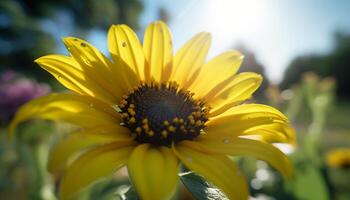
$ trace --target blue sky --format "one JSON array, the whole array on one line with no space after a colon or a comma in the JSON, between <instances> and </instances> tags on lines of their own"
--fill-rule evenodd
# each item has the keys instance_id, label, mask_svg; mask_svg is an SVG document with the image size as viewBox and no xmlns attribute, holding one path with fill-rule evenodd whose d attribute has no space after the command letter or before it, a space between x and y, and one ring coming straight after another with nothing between
<instances>
[{"instance_id":1,"label":"blue sky","mask_svg":"<svg viewBox=\"0 0 350 200\"><path fill-rule=\"evenodd\" d=\"M175 48L179 48L184 42L197 32L206 31L213 33L213 41L209 56L209 58L221 52L232 48L238 43L243 44L252 51L256 53L258 59L266 68L267 74L272 81L277 82L281 80L284 69L293 58L298 55L312 53L326 53L332 48L333 40L333 33L338 30L350 32L350 1L345 0L245 0L143 0L145 4L145 10L141 17L141 23L144 29L148 23L157 19L158 8L163 7L168 11L171 17L169 25L172 30L174 40Z\"/></svg>"}]
</instances>

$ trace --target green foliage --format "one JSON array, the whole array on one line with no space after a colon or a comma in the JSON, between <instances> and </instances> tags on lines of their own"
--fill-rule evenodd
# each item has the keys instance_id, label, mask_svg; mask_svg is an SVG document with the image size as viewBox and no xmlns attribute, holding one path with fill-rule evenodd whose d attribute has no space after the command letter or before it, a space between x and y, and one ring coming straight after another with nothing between
<instances>
[{"instance_id":1,"label":"green foliage","mask_svg":"<svg viewBox=\"0 0 350 200\"><path fill-rule=\"evenodd\" d=\"M49 174L46 170L46 163L48 155L48 145L46 140L53 130L52 124L35 121L30 122L32 123L27 123L20 126L15 137L10 140L9 139L6 131L0 127L0 184L0 197L6 196L9 199L43 199L42 194L42 190L45 186L50 187L51 183ZM46 133L42 131L46 129Z\"/></svg>"},{"instance_id":2,"label":"green foliage","mask_svg":"<svg viewBox=\"0 0 350 200\"><path fill-rule=\"evenodd\" d=\"M289 119L292 120L297 128L298 148L289 156L295 167L295 175L291 182L281 182L277 180L270 191L264 187L261 191L278 199L303 199L307 200L322 199L326 200L331 199L341 199L337 197L338 193L334 191L334 182L330 180L330 176L324 158L324 145L321 139L327 134L328 122L333 117L332 113L335 106L335 79L327 77L322 79L314 73L303 73L300 83L287 90L291 98L286 98L284 104L286 105L285 109ZM253 194L258 192L253 190ZM343 111L349 113L349 110ZM335 145L341 145L339 142ZM286 186L281 188L280 185ZM327 144L331 141L327 140Z\"/></svg>"},{"instance_id":3,"label":"green foliage","mask_svg":"<svg viewBox=\"0 0 350 200\"><path fill-rule=\"evenodd\" d=\"M287 183L287 188L295 195L296 199L311 200L330 200L329 192L324 177L319 168L314 165L309 161L307 156L305 156L303 152L299 150L299 152L292 154L291 158L296 167L295 168L295 177L292 181Z\"/></svg>"},{"instance_id":4,"label":"green foliage","mask_svg":"<svg viewBox=\"0 0 350 200\"><path fill-rule=\"evenodd\" d=\"M211 184L207 182L204 178L198 175L193 172L188 172L183 174L182 175L181 173L180 178L182 182L185 186L192 194L196 199L201 200L224 200L228 199L220 190Z\"/></svg>"},{"instance_id":5,"label":"green foliage","mask_svg":"<svg viewBox=\"0 0 350 200\"><path fill-rule=\"evenodd\" d=\"M105 181L102 181L97 184L92 186L88 191L88 198L85 199L89 199L93 200L95 199L104 200L138 200L137 195L136 193L130 185L129 179L125 178L119 178L118 180L114 179Z\"/></svg>"}]
</instances>

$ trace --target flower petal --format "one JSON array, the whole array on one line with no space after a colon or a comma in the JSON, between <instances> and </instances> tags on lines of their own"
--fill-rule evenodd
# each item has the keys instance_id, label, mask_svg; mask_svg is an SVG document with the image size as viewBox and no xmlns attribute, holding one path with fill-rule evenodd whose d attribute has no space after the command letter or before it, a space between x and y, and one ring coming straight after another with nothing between
<instances>
[{"instance_id":1,"label":"flower petal","mask_svg":"<svg viewBox=\"0 0 350 200\"><path fill-rule=\"evenodd\" d=\"M69 199L82 189L97 180L103 177L110 175L114 172L121 167L126 164L128 158L134 147L134 142L117 142L101 146L100 146L88 151L82 155L70 165L65 174L60 185L59 195L62 200Z\"/></svg>"},{"instance_id":2,"label":"flower petal","mask_svg":"<svg viewBox=\"0 0 350 200\"><path fill-rule=\"evenodd\" d=\"M128 162L128 168L129 174L137 192L143 200L164 199L170 199L175 191L178 181L178 170L179 164L177 159L173 153L169 148L165 147L153 147L149 144L142 144L137 147L132 153Z\"/></svg>"},{"instance_id":3,"label":"flower petal","mask_svg":"<svg viewBox=\"0 0 350 200\"><path fill-rule=\"evenodd\" d=\"M226 112L216 117L211 118L206 124L205 131L209 137L224 137L231 136L235 137L247 135L256 135L260 136L263 141L272 141L274 137L275 142L287 142L295 145L295 138L294 133L292 129L285 116L279 111L272 107L266 105L256 104L244 104L237 106L233 107Z\"/></svg>"},{"instance_id":4,"label":"flower petal","mask_svg":"<svg viewBox=\"0 0 350 200\"><path fill-rule=\"evenodd\" d=\"M256 117L260 116L271 117L269 118L279 119L283 121L288 121L287 117L282 113L278 110L270 106L262 104L256 104L253 103L249 104L244 104L237 106L233 107L220 115L211 119L223 119L227 117L240 116L251 117L256 116Z\"/></svg>"},{"instance_id":5,"label":"flower petal","mask_svg":"<svg viewBox=\"0 0 350 200\"><path fill-rule=\"evenodd\" d=\"M98 100L88 96L83 96L75 94L52 94L32 100L24 105L18 110L9 127L9 134L11 135L14 133L16 126L20 123L30 119L35 119L35 118L52 120L55 121L62 121L74 124L84 128L92 128L101 125L118 123L120 121L118 113L110 106Z\"/></svg>"},{"instance_id":6,"label":"flower petal","mask_svg":"<svg viewBox=\"0 0 350 200\"><path fill-rule=\"evenodd\" d=\"M205 96L208 92L219 84L223 81L233 77L238 70L243 60L243 56L240 52L236 51L228 51L217 56L202 66L198 77L188 90L195 92L194 93L194 98L201 98Z\"/></svg>"},{"instance_id":7,"label":"flower petal","mask_svg":"<svg viewBox=\"0 0 350 200\"><path fill-rule=\"evenodd\" d=\"M223 140L211 137L212 138L207 138L203 136L198 138L197 142L185 141L184 143L190 145L199 150L205 149L206 152L225 154L233 156L251 156L256 158L262 160L266 161L283 174L283 176L287 178L291 178L293 174L293 167L287 156L277 148L272 145L267 143L249 139L241 138L233 138L235 139L228 138Z\"/></svg>"},{"instance_id":8,"label":"flower petal","mask_svg":"<svg viewBox=\"0 0 350 200\"><path fill-rule=\"evenodd\" d=\"M127 128L117 125L104 126L78 132L72 133L68 135L62 139L51 149L48 164L48 169L52 174L65 167L68 161L68 159L85 149L90 148L94 146L113 142L120 141L131 141L132 137Z\"/></svg>"},{"instance_id":9,"label":"flower petal","mask_svg":"<svg viewBox=\"0 0 350 200\"><path fill-rule=\"evenodd\" d=\"M263 119L256 118L256 120L253 118L252 120L235 122L236 123L228 123L228 127L224 128L220 128L216 129L215 126L211 126L205 130L206 134L206 137L210 138L214 138L223 140L229 138L246 137L253 138L257 140L262 141L269 143L288 143L296 147L296 141L295 134L293 129L289 123L281 122L268 121Z\"/></svg>"},{"instance_id":10,"label":"flower petal","mask_svg":"<svg viewBox=\"0 0 350 200\"><path fill-rule=\"evenodd\" d=\"M111 54L115 62L118 62L119 59L122 59L138 76L142 80L144 80L144 63L145 59L142 47L138 38L134 31L126 25L114 25L110 27L108 34L108 47Z\"/></svg>"},{"instance_id":11,"label":"flower petal","mask_svg":"<svg viewBox=\"0 0 350 200\"><path fill-rule=\"evenodd\" d=\"M296 141L295 134L294 130L289 123L274 122L276 123L265 124L253 127L245 130L241 135L254 135L258 136L258 140L264 141L270 143L289 143L293 145L294 146L296 146Z\"/></svg>"},{"instance_id":12,"label":"flower petal","mask_svg":"<svg viewBox=\"0 0 350 200\"><path fill-rule=\"evenodd\" d=\"M73 91L83 95L88 95L100 99L105 102L111 104L115 103L124 93L116 87L112 92L108 85L105 89L106 84L100 84L98 80L96 80L96 73L92 72L94 70L84 69L87 67L81 66L73 58L62 55L48 55L39 58L35 60L41 67L50 73L62 84L67 88Z\"/></svg>"},{"instance_id":13,"label":"flower petal","mask_svg":"<svg viewBox=\"0 0 350 200\"><path fill-rule=\"evenodd\" d=\"M255 73L248 72L244 72L237 75L222 82L210 91L207 94L203 99L213 108L210 113L212 117L220 114L224 112L230 108L246 100L251 97L253 93L258 89L262 81L262 77Z\"/></svg>"},{"instance_id":14,"label":"flower petal","mask_svg":"<svg viewBox=\"0 0 350 200\"><path fill-rule=\"evenodd\" d=\"M172 75L171 80L175 81L179 84L181 88L187 89L196 79L200 71L201 67L204 63L211 43L211 34L203 32L196 35L192 38L183 46L179 50L175 55L174 60L174 71Z\"/></svg>"},{"instance_id":15,"label":"flower petal","mask_svg":"<svg viewBox=\"0 0 350 200\"><path fill-rule=\"evenodd\" d=\"M219 188L231 199L240 200L244 200L248 199L248 190L246 181L244 177L235 164L225 156L221 154L214 154L206 153L199 151L191 146L189 142L182 142L173 146L173 148L175 153L186 167L196 172L206 178L210 182Z\"/></svg>"},{"instance_id":16,"label":"flower petal","mask_svg":"<svg viewBox=\"0 0 350 200\"><path fill-rule=\"evenodd\" d=\"M146 83L152 78L159 82L163 82L167 81L170 77L172 70L173 49L172 48L172 39L170 31L167 25L161 21L157 21L150 24L147 28L144 36L144 40L143 45L145 57L147 62L145 67L145 71Z\"/></svg>"},{"instance_id":17,"label":"flower petal","mask_svg":"<svg viewBox=\"0 0 350 200\"><path fill-rule=\"evenodd\" d=\"M90 44L80 39L71 37L66 37L68 38L64 38L64 43L72 56L80 65L85 73L88 73L96 79L100 85L102 85L110 91L119 90L126 92L137 84L139 83L139 78L132 70L124 61L120 59L114 63L111 63L109 59L104 56L103 54Z\"/></svg>"}]
</instances>

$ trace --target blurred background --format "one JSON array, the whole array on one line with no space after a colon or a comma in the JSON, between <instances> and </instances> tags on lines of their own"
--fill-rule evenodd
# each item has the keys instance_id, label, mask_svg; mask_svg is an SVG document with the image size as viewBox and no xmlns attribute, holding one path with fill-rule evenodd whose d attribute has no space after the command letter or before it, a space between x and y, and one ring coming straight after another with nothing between
<instances>
[{"instance_id":1,"label":"blurred background","mask_svg":"<svg viewBox=\"0 0 350 200\"><path fill-rule=\"evenodd\" d=\"M108 55L106 36L109 25L123 23L132 27L141 38L148 23L160 19L168 23L172 31L176 50L197 32L206 31L213 33L213 42L208 59L228 49L237 49L246 56L240 71L253 71L264 75L264 82L252 101L269 104L282 110L290 119L297 131L298 144L296 148L276 144L291 157L296 169L296 178L287 182L264 162L248 158L242 158L238 160L248 178L252 199L286 199L325 200L332 199L343 200L350 199L350 86L350 53L350 0L287 0L283 1L273 0L103 0L96 1L61 0L0 0L0 199L56 199L57 181L45 171L48 151L57 138L70 128L65 125L39 121L32 121L22 125L14 141L10 142L6 136L6 128L18 107L31 99L56 91L65 90L51 76L33 62L38 57L52 53L68 54L60 38L68 36L75 36L87 40ZM77 199L125 199L130 193L127 189L129 183L124 173L120 173L82 193ZM193 199L189 192L191 188L180 187L176 199Z\"/></svg>"}]
</instances>

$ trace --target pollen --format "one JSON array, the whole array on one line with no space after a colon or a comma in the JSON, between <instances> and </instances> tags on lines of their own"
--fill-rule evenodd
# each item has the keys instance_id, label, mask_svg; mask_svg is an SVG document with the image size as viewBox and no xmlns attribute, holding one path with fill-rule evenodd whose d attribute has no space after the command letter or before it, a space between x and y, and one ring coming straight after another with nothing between
<instances>
[{"instance_id":1,"label":"pollen","mask_svg":"<svg viewBox=\"0 0 350 200\"><path fill-rule=\"evenodd\" d=\"M209 109L203 101L194 99L192 92L181 90L175 82L171 82L159 84L153 82L148 84L143 83L129 91L125 96L124 94L119 104L121 118L123 122L122 125L130 129L134 136L136 141L140 143L150 143L156 145L171 146L171 144L184 140L191 140L199 135L205 127L205 123L208 119L208 115Z\"/></svg>"}]
</instances>

